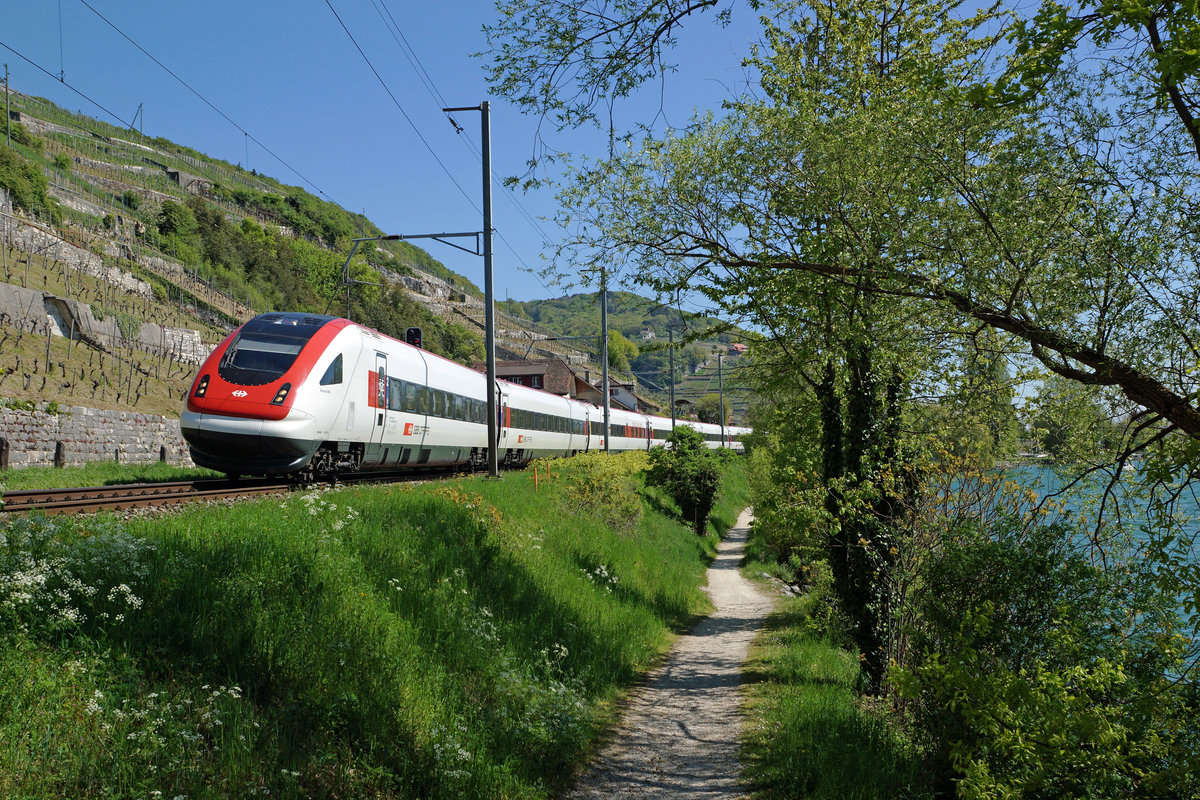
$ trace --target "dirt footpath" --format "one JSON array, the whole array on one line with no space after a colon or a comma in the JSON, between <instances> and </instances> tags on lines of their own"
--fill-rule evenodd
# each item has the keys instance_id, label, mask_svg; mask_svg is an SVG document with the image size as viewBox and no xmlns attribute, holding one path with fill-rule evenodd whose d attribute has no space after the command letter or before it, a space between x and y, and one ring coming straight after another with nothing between
<instances>
[{"instance_id":1,"label":"dirt footpath","mask_svg":"<svg viewBox=\"0 0 1200 800\"><path fill-rule=\"evenodd\" d=\"M602 798L670 798L676 800L740 798L746 796L739 782L738 744L742 721L740 706L741 669L750 646L772 606L772 599L744 579L739 572L752 515L744 510L721 546L708 574L708 591L717 610L676 643L665 663L632 696L613 742L600 754L594 766L565 797L575 800Z\"/></svg>"}]
</instances>

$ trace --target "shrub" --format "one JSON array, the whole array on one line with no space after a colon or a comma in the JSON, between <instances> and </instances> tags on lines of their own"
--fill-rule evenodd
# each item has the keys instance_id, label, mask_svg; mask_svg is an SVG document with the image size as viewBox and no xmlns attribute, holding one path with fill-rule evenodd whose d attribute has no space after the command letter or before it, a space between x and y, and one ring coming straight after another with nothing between
<instances>
[{"instance_id":1,"label":"shrub","mask_svg":"<svg viewBox=\"0 0 1200 800\"><path fill-rule=\"evenodd\" d=\"M1200 699L1192 684L1173 681L1183 665L1181 639L1172 633L1170 609L1145 591L1148 581L1132 563L1110 571L1096 567L1074 548L1075 529L1063 524L1028 527L1023 520L1002 520L997 526L950 544L930 562L915 606L922 624L913 639L917 656L910 665L892 672L900 693L934 745L943 776L955 782L962 798L1011 797L1102 798L1196 796L1200 733L1194 724Z\"/></svg>"},{"instance_id":2,"label":"shrub","mask_svg":"<svg viewBox=\"0 0 1200 800\"><path fill-rule=\"evenodd\" d=\"M647 474L647 484L662 487L677 505L684 523L691 523L698 535L704 535L708 517L714 505L721 478L721 456L718 451L706 447L704 438L699 432L689 426L677 426L667 438L670 447L652 450L650 456L650 468Z\"/></svg>"},{"instance_id":3,"label":"shrub","mask_svg":"<svg viewBox=\"0 0 1200 800\"><path fill-rule=\"evenodd\" d=\"M14 207L39 212L48 208L46 179L39 168L24 159L13 150L6 147L0 147L0 187L7 189Z\"/></svg>"},{"instance_id":4,"label":"shrub","mask_svg":"<svg viewBox=\"0 0 1200 800\"><path fill-rule=\"evenodd\" d=\"M637 451L618 455L593 452L567 459L557 459L547 462L547 468L555 471L567 482L562 497L569 514L589 513L605 524L621 533L631 533L637 529L643 514L643 507L637 476L645 467L646 455Z\"/></svg>"}]
</instances>

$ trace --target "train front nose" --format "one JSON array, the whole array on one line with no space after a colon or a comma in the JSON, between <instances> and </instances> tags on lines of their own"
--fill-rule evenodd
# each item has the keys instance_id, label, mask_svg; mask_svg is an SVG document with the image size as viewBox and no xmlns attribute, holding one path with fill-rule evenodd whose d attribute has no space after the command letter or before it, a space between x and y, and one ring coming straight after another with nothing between
<instances>
[{"instance_id":1,"label":"train front nose","mask_svg":"<svg viewBox=\"0 0 1200 800\"><path fill-rule=\"evenodd\" d=\"M190 448L193 461L198 465L228 473L251 474L278 474L297 471L306 465L322 442L315 439L315 422L310 416L293 413L286 420L274 421L185 412L181 419L181 431Z\"/></svg>"}]
</instances>

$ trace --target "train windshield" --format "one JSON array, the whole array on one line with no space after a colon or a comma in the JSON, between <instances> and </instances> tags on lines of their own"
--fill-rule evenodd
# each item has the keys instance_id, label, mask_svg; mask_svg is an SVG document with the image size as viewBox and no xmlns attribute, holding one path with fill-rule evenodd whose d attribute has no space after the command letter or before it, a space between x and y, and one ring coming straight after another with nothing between
<instances>
[{"instance_id":1,"label":"train windshield","mask_svg":"<svg viewBox=\"0 0 1200 800\"><path fill-rule=\"evenodd\" d=\"M222 379L234 384L249 386L263 385L278 379L292 366L303 347L317 331L332 318L323 316L283 314L267 314L255 318L246 324L228 347L218 366L218 373Z\"/></svg>"}]
</instances>

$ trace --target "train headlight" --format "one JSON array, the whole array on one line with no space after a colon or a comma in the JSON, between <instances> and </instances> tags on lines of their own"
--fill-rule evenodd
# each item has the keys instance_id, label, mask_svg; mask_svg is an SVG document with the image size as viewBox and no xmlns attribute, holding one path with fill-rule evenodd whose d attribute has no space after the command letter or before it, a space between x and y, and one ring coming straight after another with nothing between
<instances>
[{"instance_id":1,"label":"train headlight","mask_svg":"<svg viewBox=\"0 0 1200 800\"><path fill-rule=\"evenodd\" d=\"M195 397L200 398L205 397L210 378L209 374L206 374L201 377L194 394Z\"/></svg>"},{"instance_id":2,"label":"train headlight","mask_svg":"<svg viewBox=\"0 0 1200 800\"><path fill-rule=\"evenodd\" d=\"M291 388L291 383L285 383L279 389L271 402L272 405L281 405L286 400Z\"/></svg>"}]
</instances>

